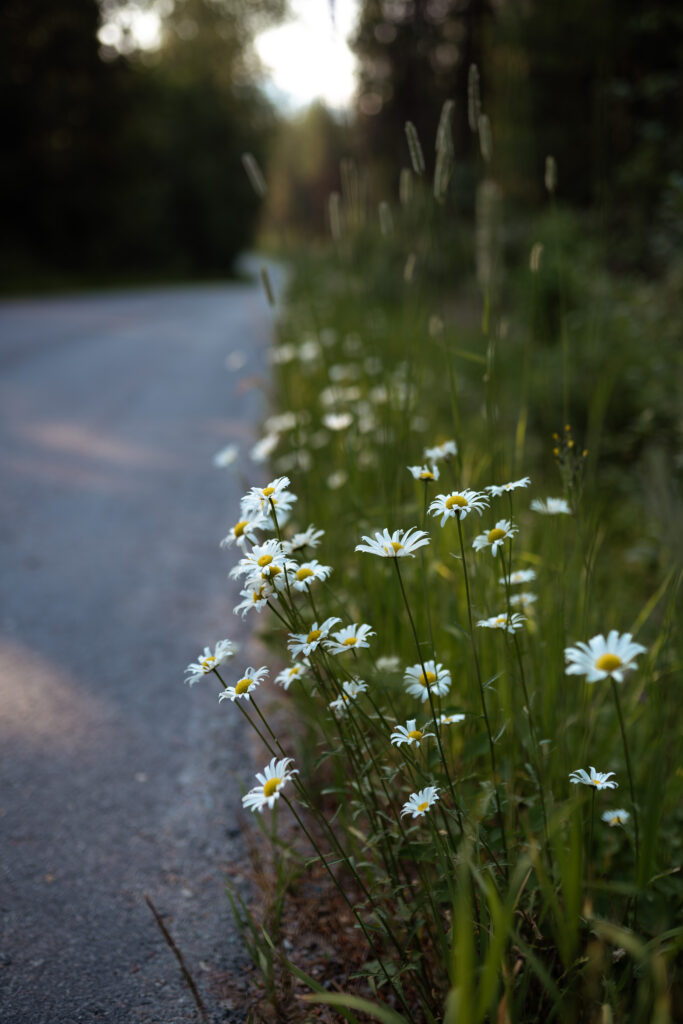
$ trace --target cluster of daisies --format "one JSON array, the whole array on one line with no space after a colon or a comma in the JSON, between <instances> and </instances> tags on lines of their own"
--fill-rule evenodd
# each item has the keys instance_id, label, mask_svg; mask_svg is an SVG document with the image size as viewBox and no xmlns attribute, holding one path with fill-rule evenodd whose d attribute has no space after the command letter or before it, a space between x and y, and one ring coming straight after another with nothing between
<instances>
[{"instance_id":1,"label":"cluster of daisies","mask_svg":"<svg viewBox=\"0 0 683 1024\"><path fill-rule=\"evenodd\" d=\"M224 548L236 547L242 555L228 575L242 582L241 599L233 611L242 615L282 602L281 620L305 623L307 618L299 609L293 617L295 596L305 593L315 614L312 585L329 580L333 568L303 554L319 545L323 532L310 525L306 531L288 534L287 525L296 497L289 489L289 477L278 477L262 488L252 487L240 502L240 517L220 544ZM289 631L287 646L293 662L276 676L274 682L285 689L314 670L323 658L343 658L350 653L369 648L376 631L367 623L344 623L336 615L323 619L315 615L302 632ZM395 726L389 737L392 745L413 752L439 737L441 730L466 720L464 713L441 713L441 702L451 690L451 672L432 658L407 667L402 674L407 695L431 707L431 716L419 725L417 716ZM507 611L477 622L477 627L500 629L512 634L524 626L525 615L511 610L516 604L527 610L536 598L532 592L511 593L512 586L528 584L536 577L533 569L511 570L511 544L518 530L510 519L500 518L488 530L476 535L470 544L475 552L487 551L500 556L504 574L499 580L508 593ZM612 631L565 649L567 675L583 674L589 683L609 678L621 684L626 672L636 667L635 658L646 650L629 635ZM223 686L218 700L251 701L255 690L270 673L266 666L246 668L232 684L225 683L220 670L237 652L230 640L221 640L212 651L208 646L186 670L186 681L191 684L214 672ZM463 489L437 495L427 509L443 528L456 518L459 526L472 512L481 517L494 499L530 484L528 476L503 485L492 485L481 491ZM391 531L387 528L362 537L355 551L387 559L411 558L430 543L430 534L416 527ZM274 758L257 777L258 784L243 797L243 805L253 810L272 808L287 783L296 780L291 758ZM327 706L336 717L343 717L362 694L368 693L368 684L344 666L336 683L337 695ZM430 461L421 467L408 467L413 476L428 483L438 478L438 460L455 458L457 451L454 441L424 452ZM431 785L411 794L400 814L422 818L439 800L439 786ZM572 783L590 786L594 790L610 790L618 787L613 772L598 772L592 765L588 771L579 768L568 776ZM623 809L605 811L601 817L610 825L625 825L631 815ZM397 658L379 658L376 667L398 669ZM547 499L545 512L557 499Z\"/></svg>"}]
</instances>

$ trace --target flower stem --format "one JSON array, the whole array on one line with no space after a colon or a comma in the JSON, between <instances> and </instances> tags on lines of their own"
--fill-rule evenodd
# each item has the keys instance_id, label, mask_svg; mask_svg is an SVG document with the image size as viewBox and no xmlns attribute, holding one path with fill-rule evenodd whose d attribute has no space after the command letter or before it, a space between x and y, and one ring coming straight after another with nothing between
<instances>
[{"instance_id":1,"label":"flower stem","mask_svg":"<svg viewBox=\"0 0 683 1024\"><path fill-rule=\"evenodd\" d=\"M638 885L640 865L639 826L637 807L635 797L632 768L629 747L627 740L620 699L617 685L613 677L610 677L621 733L628 775L630 794L634 819L635 846L636 864L636 883Z\"/></svg>"}]
</instances>

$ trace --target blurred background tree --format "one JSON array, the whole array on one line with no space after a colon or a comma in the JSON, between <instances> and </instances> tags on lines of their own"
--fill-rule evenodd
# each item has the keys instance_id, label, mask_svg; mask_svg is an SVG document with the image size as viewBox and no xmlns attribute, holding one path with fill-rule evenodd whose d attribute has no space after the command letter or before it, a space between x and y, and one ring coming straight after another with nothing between
<instances>
[{"instance_id":1,"label":"blurred background tree","mask_svg":"<svg viewBox=\"0 0 683 1024\"><path fill-rule=\"evenodd\" d=\"M229 272L236 254L250 241L259 205L244 176L240 155L247 149L263 157L276 120L274 110L257 87L257 67L250 45L255 31L284 14L285 0L180 0L146 4L164 15L158 49L147 51L138 48L131 30L131 7L139 14L146 5L109 0L6 0L0 11L0 102L7 141L0 167L4 231L1 246L4 284L39 279L156 275L203 275Z\"/></svg>"}]
</instances>

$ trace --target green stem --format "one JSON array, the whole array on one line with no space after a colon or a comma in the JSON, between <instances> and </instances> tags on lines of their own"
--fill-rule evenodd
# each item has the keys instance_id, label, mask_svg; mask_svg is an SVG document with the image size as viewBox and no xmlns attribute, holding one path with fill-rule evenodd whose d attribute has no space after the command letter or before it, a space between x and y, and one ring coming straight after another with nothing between
<instances>
[{"instance_id":1,"label":"green stem","mask_svg":"<svg viewBox=\"0 0 683 1024\"><path fill-rule=\"evenodd\" d=\"M627 740L620 699L616 682L613 677L610 677L621 732L622 740L626 762L629 785L634 821L636 864L636 885L638 884L640 863L639 826L637 807L635 797L632 768L629 747Z\"/></svg>"}]
</instances>

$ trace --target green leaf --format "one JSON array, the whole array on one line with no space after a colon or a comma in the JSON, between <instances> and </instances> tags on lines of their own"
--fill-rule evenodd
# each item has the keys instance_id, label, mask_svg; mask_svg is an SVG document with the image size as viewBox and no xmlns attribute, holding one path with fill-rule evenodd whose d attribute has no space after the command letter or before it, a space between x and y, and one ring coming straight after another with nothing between
<instances>
[{"instance_id":1,"label":"green leaf","mask_svg":"<svg viewBox=\"0 0 683 1024\"><path fill-rule=\"evenodd\" d=\"M301 997L306 1002L316 1003L343 1008L348 1007L365 1013L384 1024L410 1024L407 1018L385 1006L378 1005L359 997L348 994L341 993L339 994L314 994Z\"/></svg>"}]
</instances>

